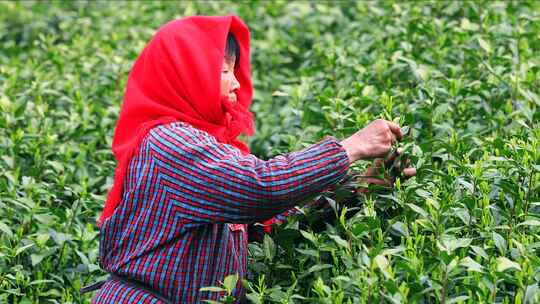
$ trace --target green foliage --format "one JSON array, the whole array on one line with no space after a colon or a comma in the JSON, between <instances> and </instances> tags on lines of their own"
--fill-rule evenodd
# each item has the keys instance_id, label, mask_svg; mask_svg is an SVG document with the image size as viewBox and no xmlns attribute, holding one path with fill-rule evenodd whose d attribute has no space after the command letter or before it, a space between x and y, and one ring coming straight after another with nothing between
<instances>
[{"instance_id":1,"label":"green foliage","mask_svg":"<svg viewBox=\"0 0 540 304\"><path fill-rule=\"evenodd\" d=\"M212 292L225 293L220 299L220 301L206 300L203 302L208 303L234 303L236 299L232 295L233 290L235 289L238 281L238 274L233 274L225 277L222 283L221 282L222 287L212 286L204 287L200 288L200 291Z\"/></svg>"},{"instance_id":2,"label":"green foliage","mask_svg":"<svg viewBox=\"0 0 540 304\"><path fill-rule=\"evenodd\" d=\"M241 2L108 2L0 2L0 215L0 303L88 303L91 295L80 296L78 288L105 275L97 266L98 245L96 219L112 181L114 162L110 146L130 65L157 28L168 20L191 14L237 14L246 21L252 32L254 99L257 133L249 142L254 154L262 158L298 149L329 134L344 139L377 117L393 120L410 129L402 145L418 172L416 178L398 181L392 191L375 190L352 198L324 192L335 209L334 219L320 229L300 224L312 215L291 219L261 244L250 243L248 297L253 303L480 303L537 303L540 299L540 40L540 5L535 1L424 2L420 3L343 1L339 3L268 1ZM357 162L350 172L361 172L368 163Z\"/></svg>"}]
</instances>

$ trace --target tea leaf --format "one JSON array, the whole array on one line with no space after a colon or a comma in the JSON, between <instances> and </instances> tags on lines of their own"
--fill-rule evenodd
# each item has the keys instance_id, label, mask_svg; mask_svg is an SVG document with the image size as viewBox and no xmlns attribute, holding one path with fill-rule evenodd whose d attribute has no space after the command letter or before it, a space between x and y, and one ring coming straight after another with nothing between
<instances>
[{"instance_id":1,"label":"tea leaf","mask_svg":"<svg viewBox=\"0 0 540 304\"><path fill-rule=\"evenodd\" d=\"M512 261L505 257L500 257L498 258L497 259L497 271L502 272L503 272L509 269L512 269L521 271L521 269L520 265L513 261Z\"/></svg>"},{"instance_id":2,"label":"tea leaf","mask_svg":"<svg viewBox=\"0 0 540 304\"><path fill-rule=\"evenodd\" d=\"M232 274L234 275L230 275L226 276L223 282L223 285L227 291L228 294L231 294L233 289L236 287L236 284L238 280L238 275L236 274Z\"/></svg>"},{"instance_id":3,"label":"tea leaf","mask_svg":"<svg viewBox=\"0 0 540 304\"><path fill-rule=\"evenodd\" d=\"M461 260L460 265L466 267L468 271L483 272L483 267L478 263L469 257L465 257L465 258Z\"/></svg>"},{"instance_id":4,"label":"tea leaf","mask_svg":"<svg viewBox=\"0 0 540 304\"><path fill-rule=\"evenodd\" d=\"M217 292L226 292L226 289L218 287L214 287L210 286L211 287L203 287L198 290L200 291ZM213 303L220 303L215 301L214 301Z\"/></svg>"},{"instance_id":5,"label":"tea leaf","mask_svg":"<svg viewBox=\"0 0 540 304\"><path fill-rule=\"evenodd\" d=\"M504 238L499 234L495 232L493 232L492 235L495 246L498 248L501 253L504 253L506 249L506 242Z\"/></svg>"},{"instance_id":6,"label":"tea leaf","mask_svg":"<svg viewBox=\"0 0 540 304\"><path fill-rule=\"evenodd\" d=\"M516 225L519 226L540 226L540 221L538 220L527 220L518 224Z\"/></svg>"},{"instance_id":7,"label":"tea leaf","mask_svg":"<svg viewBox=\"0 0 540 304\"><path fill-rule=\"evenodd\" d=\"M492 51L491 47L489 43L483 39L479 37L478 38L478 42L480 46L485 52L489 53L493 52Z\"/></svg>"},{"instance_id":8,"label":"tea leaf","mask_svg":"<svg viewBox=\"0 0 540 304\"><path fill-rule=\"evenodd\" d=\"M264 253L267 259L271 261L273 260L276 252L276 247L271 237L265 234L264 236L263 243Z\"/></svg>"},{"instance_id":9,"label":"tea leaf","mask_svg":"<svg viewBox=\"0 0 540 304\"><path fill-rule=\"evenodd\" d=\"M420 215L424 218L429 218L429 216L427 212L423 209L420 207L416 205L408 203L407 206Z\"/></svg>"},{"instance_id":10,"label":"tea leaf","mask_svg":"<svg viewBox=\"0 0 540 304\"><path fill-rule=\"evenodd\" d=\"M525 294L523 301L523 303L530 304L536 303L538 298L540 295L540 290L537 284L530 284L532 285L528 285L526 289Z\"/></svg>"},{"instance_id":11,"label":"tea leaf","mask_svg":"<svg viewBox=\"0 0 540 304\"><path fill-rule=\"evenodd\" d=\"M12 238L13 237L13 233L11 229L5 223L0 221L0 231L1 231L6 234L8 238Z\"/></svg>"},{"instance_id":12,"label":"tea leaf","mask_svg":"<svg viewBox=\"0 0 540 304\"><path fill-rule=\"evenodd\" d=\"M335 235L328 235L328 237L329 237L333 240L340 246L345 248L349 248L349 243L345 240L340 237L341 236Z\"/></svg>"}]
</instances>

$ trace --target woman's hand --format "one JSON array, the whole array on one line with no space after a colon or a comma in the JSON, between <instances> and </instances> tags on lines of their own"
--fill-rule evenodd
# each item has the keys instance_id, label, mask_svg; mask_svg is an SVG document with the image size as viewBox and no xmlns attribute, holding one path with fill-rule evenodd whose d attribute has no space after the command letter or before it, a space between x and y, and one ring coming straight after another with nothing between
<instances>
[{"instance_id":1,"label":"woman's hand","mask_svg":"<svg viewBox=\"0 0 540 304\"><path fill-rule=\"evenodd\" d=\"M387 155L390 151L394 142L402 139L402 135L400 127L395 123L380 119L377 119L353 135L340 142L345 149L349 158L350 164L361 159L370 159L383 157Z\"/></svg>"},{"instance_id":2,"label":"woman's hand","mask_svg":"<svg viewBox=\"0 0 540 304\"><path fill-rule=\"evenodd\" d=\"M382 158L375 158L373 165L368 168L364 175L360 177L358 181L361 182L389 187L393 187L395 182L396 176L390 174L392 164L396 158L398 156L403 152L402 149L397 149L395 153L390 156L386 161ZM410 165L410 161L411 160L407 159L403 167L401 164L396 164L395 170L406 179L410 178L416 175L416 169L412 167L407 167ZM384 163L385 172L381 176L380 172L383 167ZM359 192L366 192L367 189L360 188ZM403 171L400 169L404 167Z\"/></svg>"}]
</instances>

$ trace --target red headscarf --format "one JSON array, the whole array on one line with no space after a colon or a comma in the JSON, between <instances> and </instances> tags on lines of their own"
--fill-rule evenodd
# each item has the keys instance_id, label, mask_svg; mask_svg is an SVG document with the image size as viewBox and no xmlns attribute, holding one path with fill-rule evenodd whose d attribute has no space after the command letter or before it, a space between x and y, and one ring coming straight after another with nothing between
<instances>
[{"instance_id":1,"label":"red headscarf","mask_svg":"<svg viewBox=\"0 0 540 304\"><path fill-rule=\"evenodd\" d=\"M253 115L249 110L252 100L252 89L250 59L250 31L238 16L193 16L171 21L162 26L147 45L137 59L129 74L123 103L113 139L112 149L118 164L115 173L113 186L108 195L98 226L102 225L105 219L111 216L122 198L123 182L130 159L149 130L158 125L176 121L183 121L212 135L220 142L236 146L245 154L250 153L249 147L235 138L242 132L250 136L254 134ZM235 36L240 48L240 56L234 72L240 84L240 89L236 92L237 102L233 103L220 97L220 78L224 56L227 36L230 31Z\"/></svg>"}]
</instances>

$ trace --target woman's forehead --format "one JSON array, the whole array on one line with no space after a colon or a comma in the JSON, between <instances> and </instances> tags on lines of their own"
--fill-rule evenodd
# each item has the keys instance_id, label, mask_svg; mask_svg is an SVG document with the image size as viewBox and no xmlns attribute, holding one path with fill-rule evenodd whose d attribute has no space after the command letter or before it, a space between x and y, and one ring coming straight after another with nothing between
<instances>
[{"instance_id":1,"label":"woman's forehead","mask_svg":"<svg viewBox=\"0 0 540 304\"><path fill-rule=\"evenodd\" d=\"M236 58L235 56L231 57L225 57L224 60L224 65L225 65L232 68L233 67L235 66Z\"/></svg>"}]
</instances>

